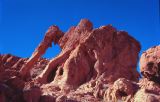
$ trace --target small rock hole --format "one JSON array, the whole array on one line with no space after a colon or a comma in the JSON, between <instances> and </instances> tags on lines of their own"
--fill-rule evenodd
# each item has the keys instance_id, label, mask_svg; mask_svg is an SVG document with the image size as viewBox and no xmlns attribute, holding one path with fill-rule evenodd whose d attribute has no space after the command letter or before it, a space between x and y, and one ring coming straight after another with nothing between
<instances>
[{"instance_id":1,"label":"small rock hole","mask_svg":"<svg viewBox=\"0 0 160 102\"><path fill-rule=\"evenodd\" d=\"M60 68L59 75L63 75L63 68Z\"/></svg>"},{"instance_id":2,"label":"small rock hole","mask_svg":"<svg viewBox=\"0 0 160 102\"><path fill-rule=\"evenodd\" d=\"M119 90L118 92L119 96L123 97L128 96L126 92L122 91Z\"/></svg>"}]
</instances>

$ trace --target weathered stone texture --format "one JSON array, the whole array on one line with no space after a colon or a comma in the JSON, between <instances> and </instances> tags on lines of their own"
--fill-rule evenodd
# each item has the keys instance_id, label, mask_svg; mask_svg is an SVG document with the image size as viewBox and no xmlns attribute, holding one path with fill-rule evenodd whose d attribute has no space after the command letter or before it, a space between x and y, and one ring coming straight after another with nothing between
<instances>
[{"instance_id":1,"label":"weathered stone texture","mask_svg":"<svg viewBox=\"0 0 160 102\"><path fill-rule=\"evenodd\" d=\"M98 28L94 28L92 23L86 19L82 19L78 25L70 28L67 32L63 33L57 26L51 26L47 31L42 41L35 50L30 58L22 58L11 55L10 54L0 55L0 102L6 102L10 101L15 102L72 102L119 102L123 101L126 102L159 102L160 98L160 48L159 46L151 48L142 54L140 61L140 66L141 72L143 77L139 81L140 75L136 69L138 61L138 55L141 47L139 42L132 37L125 31L119 31L110 25L102 26ZM51 47L52 43L60 45L61 51L59 55L52 59L45 59L40 57L44 54L48 47Z\"/></svg>"}]
</instances>

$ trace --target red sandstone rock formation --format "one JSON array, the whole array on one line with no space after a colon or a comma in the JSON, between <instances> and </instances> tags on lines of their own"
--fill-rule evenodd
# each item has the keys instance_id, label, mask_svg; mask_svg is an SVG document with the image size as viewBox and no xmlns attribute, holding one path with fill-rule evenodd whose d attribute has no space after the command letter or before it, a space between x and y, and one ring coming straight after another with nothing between
<instances>
[{"instance_id":1,"label":"red sandstone rock formation","mask_svg":"<svg viewBox=\"0 0 160 102\"><path fill-rule=\"evenodd\" d=\"M140 59L140 70L142 74L142 77L138 83L132 82L128 80L124 79L120 79L114 82L114 83L111 87L106 90L104 97L105 100L110 101L117 102L118 100L122 100L125 102L160 102L160 46L156 46L149 49L143 53Z\"/></svg>"},{"instance_id":2,"label":"red sandstone rock formation","mask_svg":"<svg viewBox=\"0 0 160 102\"><path fill-rule=\"evenodd\" d=\"M47 49L47 48L52 46L52 42L54 42L54 44L57 44L59 40L63 35L63 32L59 30L60 29L56 26L51 26L46 33L44 38L43 40L35 50L32 55L23 66L20 71L20 75L24 78L26 78L30 71L33 67L34 65L38 60L45 52Z\"/></svg>"},{"instance_id":3,"label":"red sandstone rock formation","mask_svg":"<svg viewBox=\"0 0 160 102\"><path fill-rule=\"evenodd\" d=\"M142 54L140 62L140 68L142 75L148 79L150 79L152 81L158 81L159 84L160 82L160 46L155 47L157 46L153 47L149 49L145 52Z\"/></svg>"},{"instance_id":4,"label":"red sandstone rock formation","mask_svg":"<svg viewBox=\"0 0 160 102\"><path fill-rule=\"evenodd\" d=\"M80 22L77 27L73 27L60 39L59 44L62 48L62 52L55 58L49 62L49 63L45 69L41 74L39 77L44 83L51 82L55 84L56 84L62 88L64 88L68 85L71 88L76 88L81 85L91 80L102 80L106 82L106 83L113 82L120 77L123 77L131 80L138 81L139 74L136 70L136 66L138 57L138 53L140 49L140 47L139 43L125 32L123 31L118 31L110 25L106 26L103 26L99 28L92 30L93 27L91 22L85 19L84 19L80 21ZM56 71L55 75L51 78L48 80L50 74L54 72L52 71Z\"/></svg>"},{"instance_id":5,"label":"red sandstone rock formation","mask_svg":"<svg viewBox=\"0 0 160 102\"><path fill-rule=\"evenodd\" d=\"M139 42L129 35L124 31L119 31L110 25L100 27L93 30L93 25L90 21L86 19L82 19L78 25L74 27L72 27L63 35L62 31L60 31L58 27L54 26L50 27L45 36L43 40L37 48L29 59L25 58L22 58L10 55L0 55L0 102L6 102L10 101L15 102L80 102L115 102L119 101L130 102L159 102L160 98L159 97L160 90L159 81L160 70L159 59L159 47L152 48L146 51L142 56L140 61L141 63L141 72L144 77L138 82L139 75L136 69L137 64L138 60L138 54L140 50L140 46ZM62 50L60 54L56 57L50 60L45 59L41 57L52 43L53 42L59 45ZM26 83L24 79L30 79Z\"/></svg>"},{"instance_id":6,"label":"red sandstone rock formation","mask_svg":"<svg viewBox=\"0 0 160 102\"><path fill-rule=\"evenodd\" d=\"M140 60L140 70L143 76L143 77L140 81L139 83L141 88L140 91L139 89L135 96L135 100L137 100L134 102L140 102L138 101L143 99L144 102L160 102L160 46L154 46L143 53Z\"/></svg>"}]
</instances>

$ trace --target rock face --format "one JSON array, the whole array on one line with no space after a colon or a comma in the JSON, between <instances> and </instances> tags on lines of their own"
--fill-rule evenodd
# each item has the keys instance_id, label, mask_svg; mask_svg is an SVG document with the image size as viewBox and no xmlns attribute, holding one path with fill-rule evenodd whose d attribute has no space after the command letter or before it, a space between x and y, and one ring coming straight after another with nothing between
<instances>
[{"instance_id":1,"label":"rock face","mask_svg":"<svg viewBox=\"0 0 160 102\"><path fill-rule=\"evenodd\" d=\"M19 77L19 71L24 64L25 64L28 59L29 58L22 58L14 56L10 54L6 54L4 55L0 55L0 102L25 102L25 101L23 97L23 89L26 85L24 81L23 81L21 77ZM47 59L40 58L35 64L33 67L33 69L30 74L31 74L30 78L34 78L35 77L40 73L41 73L45 66L47 65L48 61Z\"/></svg>"},{"instance_id":2,"label":"rock face","mask_svg":"<svg viewBox=\"0 0 160 102\"><path fill-rule=\"evenodd\" d=\"M21 78L22 76L24 80L25 79L29 76L29 73L31 69L32 69L34 65L38 60L45 52L47 49L47 48L52 46L52 42L54 42L54 44L57 44L59 40L63 35L63 32L59 30L60 29L56 26L51 26L47 31L43 40L35 50L32 55L22 67L20 71Z\"/></svg>"},{"instance_id":3,"label":"rock face","mask_svg":"<svg viewBox=\"0 0 160 102\"><path fill-rule=\"evenodd\" d=\"M140 60L140 70L143 76L143 77L140 81L139 83L141 88L136 94L135 96L136 100L144 99L145 101L143 102L160 102L160 46L154 46L143 53ZM138 102L140 101L135 101Z\"/></svg>"},{"instance_id":4,"label":"rock face","mask_svg":"<svg viewBox=\"0 0 160 102\"><path fill-rule=\"evenodd\" d=\"M108 102L124 101L129 102L159 102L159 95L160 91L159 82L160 78L159 57L160 55L158 51L159 47L152 48L152 50L146 51L142 56L140 61L141 63L141 72L144 77L138 82L140 76L136 69L138 60L138 55L140 50L140 46L139 42L129 35L124 31L119 31L110 25L100 27L93 30L93 25L90 21L86 19L82 19L78 25L70 28L65 34L56 26L51 26L45 35L44 39L36 49L30 58L22 58L10 55L0 55L0 102L6 102L10 101L15 102L71 102L103 102L101 101ZM48 47L51 47L52 42L59 45L62 50L60 54L54 58L50 60L45 59L40 57L44 54ZM156 56L155 60L147 60L150 58L148 56L152 57ZM155 54L151 54L151 52ZM144 101L149 100L151 101Z\"/></svg>"},{"instance_id":5,"label":"rock face","mask_svg":"<svg viewBox=\"0 0 160 102\"><path fill-rule=\"evenodd\" d=\"M149 49L145 52L142 54L140 62L140 66L142 75L146 78L147 78L152 81L156 82L160 84L160 46L155 47L157 46L153 47Z\"/></svg>"},{"instance_id":6,"label":"rock face","mask_svg":"<svg viewBox=\"0 0 160 102\"><path fill-rule=\"evenodd\" d=\"M140 70L142 74L142 78L140 79L138 83L124 79L119 79L116 81L114 83L111 87L106 90L104 97L105 100L110 101L116 102L118 100L122 100L126 102L160 102L160 65L160 46L156 46L149 49L143 53L140 59Z\"/></svg>"},{"instance_id":7,"label":"rock face","mask_svg":"<svg viewBox=\"0 0 160 102\"><path fill-rule=\"evenodd\" d=\"M52 71L56 71L55 77L52 77L52 79L50 79L50 82L57 84L62 87L71 86L74 88L76 88L84 83L89 81L92 80L102 80L106 82L106 83L111 82L113 82L120 77L123 77L131 80L138 81L139 74L136 70L136 66L140 47L139 43L125 32L123 31L118 31L110 25L101 27L94 30L92 24L89 20L84 19L80 21L80 22L77 27L73 27L60 39L59 44L62 48L62 52L57 57L50 61L46 68L45 69L40 76L41 80L46 83L49 75Z\"/></svg>"}]
</instances>

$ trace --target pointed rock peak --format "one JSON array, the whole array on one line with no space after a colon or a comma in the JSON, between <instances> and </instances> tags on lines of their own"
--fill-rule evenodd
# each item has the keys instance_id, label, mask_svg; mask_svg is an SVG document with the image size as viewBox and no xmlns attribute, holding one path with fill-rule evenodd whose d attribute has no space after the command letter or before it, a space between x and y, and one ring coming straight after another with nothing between
<instances>
[{"instance_id":1,"label":"pointed rock peak","mask_svg":"<svg viewBox=\"0 0 160 102\"><path fill-rule=\"evenodd\" d=\"M81 20L78 25L77 24L76 30L81 31L90 31L94 28L93 27L92 21L91 23L88 19L81 19Z\"/></svg>"}]
</instances>

